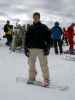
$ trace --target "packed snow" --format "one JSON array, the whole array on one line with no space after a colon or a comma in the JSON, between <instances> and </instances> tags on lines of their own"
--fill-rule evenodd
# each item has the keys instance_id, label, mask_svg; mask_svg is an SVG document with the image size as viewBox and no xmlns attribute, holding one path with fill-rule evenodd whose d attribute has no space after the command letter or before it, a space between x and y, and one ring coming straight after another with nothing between
<instances>
[{"instance_id":1,"label":"packed snow","mask_svg":"<svg viewBox=\"0 0 75 100\"><path fill-rule=\"evenodd\" d=\"M75 100L75 61L73 61L70 59L65 59L68 57L72 58L72 57L72 56L62 55L55 55L54 52L53 48L51 49L50 54L48 58L48 62L50 74L50 79L53 83L62 85L63 86L69 86L69 89L65 91L59 91L58 89L46 88L35 86L25 84L27 83L20 82L16 82L16 77L23 77L27 79L28 77L28 67L29 69L27 62L27 57L23 54L25 53L21 53L15 52L15 53L10 51L8 47L6 47L4 43L5 43L4 39L3 39L1 40L0 41L0 100ZM38 74L37 79L41 79L42 81L42 75L41 70L39 65L39 61L37 60L36 66ZM73 59L74 57L75 59L75 56L73 56Z\"/></svg>"}]
</instances>

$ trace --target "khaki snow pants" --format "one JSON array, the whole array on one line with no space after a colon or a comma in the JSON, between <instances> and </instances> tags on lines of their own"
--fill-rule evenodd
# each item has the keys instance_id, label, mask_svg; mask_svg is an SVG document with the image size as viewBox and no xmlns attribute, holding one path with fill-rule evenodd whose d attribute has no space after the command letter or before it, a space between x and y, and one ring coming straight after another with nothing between
<instances>
[{"instance_id":1,"label":"khaki snow pants","mask_svg":"<svg viewBox=\"0 0 75 100\"><path fill-rule=\"evenodd\" d=\"M44 56L43 50L41 49L30 49L30 57L28 58L29 70L29 80L35 80L36 76L36 72L35 65L37 56L38 57L40 64L43 75L44 80L49 80L49 74L48 65L47 56Z\"/></svg>"}]
</instances>

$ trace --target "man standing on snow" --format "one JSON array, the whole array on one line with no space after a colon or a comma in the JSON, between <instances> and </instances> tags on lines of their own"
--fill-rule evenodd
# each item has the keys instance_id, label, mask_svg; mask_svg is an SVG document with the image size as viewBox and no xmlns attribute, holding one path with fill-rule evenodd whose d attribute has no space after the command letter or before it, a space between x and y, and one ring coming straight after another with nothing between
<instances>
[{"instance_id":1,"label":"man standing on snow","mask_svg":"<svg viewBox=\"0 0 75 100\"><path fill-rule=\"evenodd\" d=\"M51 36L53 40L55 52L55 54L58 54L58 48L59 46L60 54L64 53L63 52L62 47L63 33L63 32L60 26L59 27L59 22L55 22L55 24L53 28L51 30Z\"/></svg>"},{"instance_id":2,"label":"man standing on snow","mask_svg":"<svg viewBox=\"0 0 75 100\"><path fill-rule=\"evenodd\" d=\"M29 78L28 83L30 83L30 81L35 81L36 77L36 67L35 69L36 58L38 57L40 63L41 69L43 73L44 82L44 86L48 86L49 84L49 74L48 65L47 56L49 55L50 45L50 34L49 30L47 26L41 23L40 18L40 13L36 12L33 14L33 24L30 26L28 31L27 32L25 38L26 36L25 41L25 54L28 58L29 70Z\"/></svg>"}]
</instances>

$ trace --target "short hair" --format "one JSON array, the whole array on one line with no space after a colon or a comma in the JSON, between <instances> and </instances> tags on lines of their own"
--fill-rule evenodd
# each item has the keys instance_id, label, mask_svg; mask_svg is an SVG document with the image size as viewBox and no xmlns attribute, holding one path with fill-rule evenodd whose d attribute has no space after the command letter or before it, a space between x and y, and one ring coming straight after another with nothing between
<instances>
[{"instance_id":1,"label":"short hair","mask_svg":"<svg viewBox=\"0 0 75 100\"><path fill-rule=\"evenodd\" d=\"M56 20L55 25L59 26L59 22L57 21Z\"/></svg>"},{"instance_id":2,"label":"short hair","mask_svg":"<svg viewBox=\"0 0 75 100\"><path fill-rule=\"evenodd\" d=\"M75 23L70 24L73 26L75 26Z\"/></svg>"},{"instance_id":3,"label":"short hair","mask_svg":"<svg viewBox=\"0 0 75 100\"><path fill-rule=\"evenodd\" d=\"M35 12L33 15L33 17L38 16L40 19L40 13L39 12Z\"/></svg>"},{"instance_id":4,"label":"short hair","mask_svg":"<svg viewBox=\"0 0 75 100\"><path fill-rule=\"evenodd\" d=\"M7 23L10 23L9 19L8 21L7 19Z\"/></svg>"}]
</instances>

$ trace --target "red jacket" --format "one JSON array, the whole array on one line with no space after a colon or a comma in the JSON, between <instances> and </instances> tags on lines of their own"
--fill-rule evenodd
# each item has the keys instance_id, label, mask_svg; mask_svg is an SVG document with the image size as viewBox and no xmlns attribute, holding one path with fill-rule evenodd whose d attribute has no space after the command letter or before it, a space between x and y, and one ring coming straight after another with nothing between
<instances>
[{"instance_id":1,"label":"red jacket","mask_svg":"<svg viewBox=\"0 0 75 100\"><path fill-rule=\"evenodd\" d=\"M64 30L64 38L68 38L68 31L66 30Z\"/></svg>"},{"instance_id":2,"label":"red jacket","mask_svg":"<svg viewBox=\"0 0 75 100\"><path fill-rule=\"evenodd\" d=\"M68 27L67 33L68 39L73 39L74 35L74 28L75 27L72 26Z\"/></svg>"}]
</instances>

